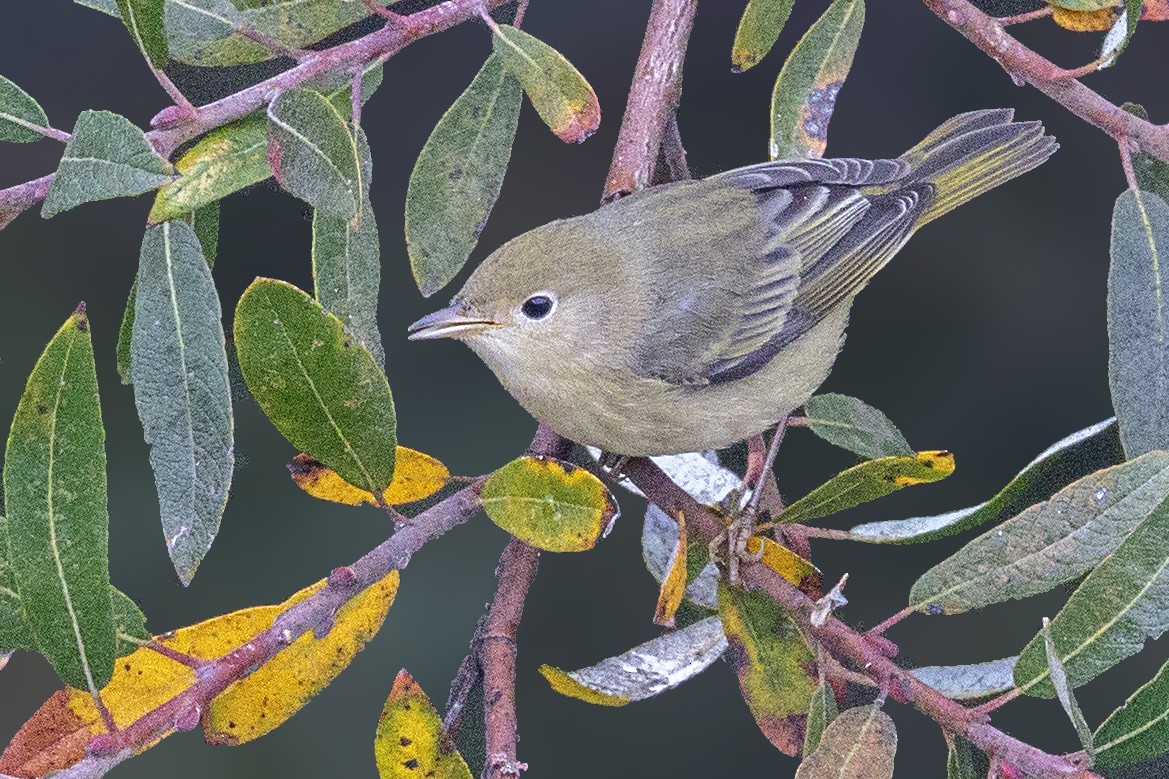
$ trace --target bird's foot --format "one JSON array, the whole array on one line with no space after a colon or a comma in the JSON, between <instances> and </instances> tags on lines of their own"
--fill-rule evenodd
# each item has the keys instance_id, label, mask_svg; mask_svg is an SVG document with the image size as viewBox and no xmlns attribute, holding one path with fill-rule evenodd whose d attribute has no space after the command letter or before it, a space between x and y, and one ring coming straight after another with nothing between
<instances>
[{"instance_id":1,"label":"bird's foot","mask_svg":"<svg viewBox=\"0 0 1169 779\"><path fill-rule=\"evenodd\" d=\"M712 541L709 547L709 553L712 560L724 561L728 582L735 586L741 585L740 572L740 562L752 563L757 562L762 558L763 548L760 544L753 553L750 548L750 539L758 534L753 512L737 509L726 522L726 529Z\"/></svg>"},{"instance_id":2,"label":"bird's foot","mask_svg":"<svg viewBox=\"0 0 1169 779\"><path fill-rule=\"evenodd\" d=\"M610 452L602 451L598 458L598 465L607 478L610 483L615 483L621 480L623 476L623 469L629 461L631 457Z\"/></svg>"}]
</instances>

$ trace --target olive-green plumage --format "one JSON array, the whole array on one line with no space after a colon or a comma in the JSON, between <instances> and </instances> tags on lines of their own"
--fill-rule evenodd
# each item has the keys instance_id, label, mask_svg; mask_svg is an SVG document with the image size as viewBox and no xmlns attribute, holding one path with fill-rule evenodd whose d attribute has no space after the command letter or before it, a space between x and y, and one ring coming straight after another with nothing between
<instances>
[{"instance_id":1,"label":"olive-green plumage","mask_svg":"<svg viewBox=\"0 0 1169 779\"><path fill-rule=\"evenodd\" d=\"M985 191L1039 165L1058 147L1038 123L1012 123L1009 109L966 113L950 120L897 160L811 159L765 163L643 191L584 216L553 222L509 241L481 264L447 308L414 323L411 338L457 337L471 347L532 415L568 438L619 454L640 456L720 448L759 433L804 403L826 378L842 344L852 300L920 226Z\"/></svg>"}]
</instances>

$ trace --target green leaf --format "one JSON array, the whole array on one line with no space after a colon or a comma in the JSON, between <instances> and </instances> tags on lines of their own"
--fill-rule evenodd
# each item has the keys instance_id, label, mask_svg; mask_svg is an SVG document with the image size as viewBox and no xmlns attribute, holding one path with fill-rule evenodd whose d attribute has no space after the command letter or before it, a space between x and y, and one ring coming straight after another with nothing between
<instances>
[{"instance_id":1,"label":"green leaf","mask_svg":"<svg viewBox=\"0 0 1169 779\"><path fill-rule=\"evenodd\" d=\"M117 0L74 0L76 4L102 12L115 17L119 17L119 12Z\"/></svg>"},{"instance_id":2,"label":"green leaf","mask_svg":"<svg viewBox=\"0 0 1169 779\"><path fill-rule=\"evenodd\" d=\"M253 396L281 434L296 447L339 474L343 480L381 496L392 481L397 440L394 407L387 380L368 351L346 333L342 322L302 291L282 281L259 278L246 289L237 306L234 321L234 338L242 374Z\"/></svg>"},{"instance_id":3,"label":"green leaf","mask_svg":"<svg viewBox=\"0 0 1169 779\"><path fill-rule=\"evenodd\" d=\"M118 638L116 653L118 657L124 657L139 648L141 642L148 641L152 638L145 626L146 618L136 602L116 588L111 588L111 597L113 618Z\"/></svg>"},{"instance_id":4,"label":"green leaf","mask_svg":"<svg viewBox=\"0 0 1169 779\"><path fill-rule=\"evenodd\" d=\"M538 39L510 25L499 25L494 28L494 52L519 81L536 111L552 131L563 141L573 143L583 142L596 131L601 119L600 107L593 89L575 67L557 51Z\"/></svg>"},{"instance_id":5,"label":"green leaf","mask_svg":"<svg viewBox=\"0 0 1169 779\"><path fill-rule=\"evenodd\" d=\"M807 401L804 423L816 435L833 444L850 451L865 459L873 459L889 456L913 456L914 452L898 428L880 411L855 398L835 393L828 393L814 396Z\"/></svg>"},{"instance_id":6,"label":"green leaf","mask_svg":"<svg viewBox=\"0 0 1169 779\"><path fill-rule=\"evenodd\" d=\"M1094 734L1096 768L1106 770L1155 757L1169 752L1169 663L1165 663L1152 680L1141 687L1107 718Z\"/></svg>"},{"instance_id":7,"label":"green leaf","mask_svg":"<svg viewBox=\"0 0 1169 779\"><path fill-rule=\"evenodd\" d=\"M1100 57L1101 62L1098 69L1103 69L1114 65L1118 57L1126 49L1134 34L1140 21L1143 10L1143 0L1124 0L1124 8L1118 16L1113 26L1106 35L1102 45Z\"/></svg>"},{"instance_id":8,"label":"green leaf","mask_svg":"<svg viewBox=\"0 0 1169 779\"><path fill-rule=\"evenodd\" d=\"M322 93L307 89L295 89L283 93L270 104L268 111L270 123L268 158L276 179L286 190L323 212L345 219L356 218L364 210L362 176L359 144L345 114L337 109Z\"/></svg>"},{"instance_id":9,"label":"green leaf","mask_svg":"<svg viewBox=\"0 0 1169 779\"><path fill-rule=\"evenodd\" d=\"M865 8L863 0L835 0L792 50L776 81L772 97L769 153L772 160L822 156L826 148L828 127L838 94L850 70L864 24Z\"/></svg>"},{"instance_id":10,"label":"green leaf","mask_svg":"<svg viewBox=\"0 0 1169 779\"><path fill-rule=\"evenodd\" d=\"M352 75L343 75L330 72L323 75L319 78L308 82L307 86L322 93L337 110L346 115L352 115ZM382 63L376 60L365 65L361 77L361 104L365 105L370 98L381 84L384 76Z\"/></svg>"},{"instance_id":11,"label":"green leaf","mask_svg":"<svg viewBox=\"0 0 1169 779\"><path fill-rule=\"evenodd\" d=\"M199 242L204 257L209 267L213 269L217 255L220 217L220 204L216 202L192 211L184 216L184 220L192 227Z\"/></svg>"},{"instance_id":12,"label":"green leaf","mask_svg":"<svg viewBox=\"0 0 1169 779\"><path fill-rule=\"evenodd\" d=\"M1014 686L1013 671L1017 658L1010 657L1004 659L974 664L946 666L929 666L910 670L917 679L951 699L963 701L983 699L1009 690Z\"/></svg>"},{"instance_id":13,"label":"green leaf","mask_svg":"<svg viewBox=\"0 0 1169 779\"><path fill-rule=\"evenodd\" d=\"M41 106L26 92L7 78L0 76L0 141L25 143L38 141L45 136L35 128L49 128L49 121Z\"/></svg>"},{"instance_id":14,"label":"green leaf","mask_svg":"<svg viewBox=\"0 0 1169 779\"><path fill-rule=\"evenodd\" d=\"M217 129L205 136L180 158L176 164L180 176L159 190L148 220L154 223L180 218L190 212L211 204L232 193L261 181L273 175L268 160L268 132L267 119L261 114L254 114L234 123Z\"/></svg>"},{"instance_id":15,"label":"green leaf","mask_svg":"<svg viewBox=\"0 0 1169 779\"><path fill-rule=\"evenodd\" d=\"M921 543L953 535L983 524L999 522L1050 496L1056 490L1095 471L1124 461L1115 417L1066 437L1042 452L1021 471L998 493L988 501L978 505L942 514L863 524L850 529L851 540L870 543Z\"/></svg>"},{"instance_id":16,"label":"green leaf","mask_svg":"<svg viewBox=\"0 0 1169 779\"><path fill-rule=\"evenodd\" d=\"M42 216L48 218L87 202L137 195L159 187L170 179L171 167L165 160L158 156L142 132L124 117L105 111L85 111L80 114L42 208Z\"/></svg>"},{"instance_id":17,"label":"green leaf","mask_svg":"<svg viewBox=\"0 0 1169 779\"><path fill-rule=\"evenodd\" d=\"M1159 637L1169 625L1169 502L1160 503L1128 538L1100 563L1075 591L1050 625L1050 634L1059 660L1065 668L1069 685L1073 688L1083 685L1119 662L1141 650L1146 639ZM1053 697L1056 691L1050 679L1043 635L1038 635L1022 650L1015 672L1015 683L1027 693L1043 697Z\"/></svg>"},{"instance_id":18,"label":"green leaf","mask_svg":"<svg viewBox=\"0 0 1169 779\"><path fill-rule=\"evenodd\" d=\"M518 82L504 66L502 58L497 53L488 59L474 79L438 122L419 155L411 175L407 192L405 231L408 251L415 280L424 297L433 294L452 280L465 264L499 195L510 158L519 114L521 90Z\"/></svg>"},{"instance_id":19,"label":"green leaf","mask_svg":"<svg viewBox=\"0 0 1169 779\"><path fill-rule=\"evenodd\" d=\"M4 460L3 481L12 569L37 647L69 686L92 690L102 688L112 675L116 646L108 569L108 526L105 443L89 325L83 306L79 306L46 347L30 376L14 417Z\"/></svg>"},{"instance_id":20,"label":"green leaf","mask_svg":"<svg viewBox=\"0 0 1169 779\"><path fill-rule=\"evenodd\" d=\"M807 755L812 753L818 746L824 731L839 714L839 709L835 693L832 687L828 682L824 681L817 686L812 695L806 728L803 754Z\"/></svg>"},{"instance_id":21,"label":"green leaf","mask_svg":"<svg viewBox=\"0 0 1169 779\"><path fill-rule=\"evenodd\" d=\"M120 17L131 34L140 50L153 67L161 69L167 64L168 58L167 40L164 25L164 0L117 0Z\"/></svg>"},{"instance_id":22,"label":"green leaf","mask_svg":"<svg viewBox=\"0 0 1169 779\"><path fill-rule=\"evenodd\" d=\"M677 522L655 504L649 503L643 523L642 542L643 558L649 571L660 584L665 580L679 534ZM700 542L692 542L688 545L687 564L687 584L684 595L691 602L709 609L718 610L717 583L719 575L717 567L710 559L709 550Z\"/></svg>"},{"instance_id":23,"label":"green leaf","mask_svg":"<svg viewBox=\"0 0 1169 779\"><path fill-rule=\"evenodd\" d=\"M1169 314L1162 299L1169 281L1169 204L1153 193L1130 189L1119 196L1113 213L1110 268L1108 290L1109 379L1125 452L1130 458L1150 451L1169 447Z\"/></svg>"},{"instance_id":24,"label":"green leaf","mask_svg":"<svg viewBox=\"0 0 1169 779\"><path fill-rule=\"evenodd\" d=\"M1050 622L1044 617L1042 635L1048 666L1048 673L1057 697L1073 725L1084 749L1090 759L1093 754L1092 732L1088 726L1068 681L1065 669L1055 649L1049 632Z\"/></svg>"},{"instance_id":25,"label":"green leaf","mask_svg":"<svg viewBox=\"0 0 1169 779\"><path fill-rule=\"evenodd\" d=\"M680 629L667 632L620 655L608 658L595 665L575 671L567 672L549 665L541 665L539 671L557 693L598 705L618 706L656 696L696 676L715 662L726 651L727 643L719 616L712 616Z\"/></svg>"},{"instance_id":26,"label":"green leaf","mask_svg":"<svg viewBox=\"0 0 1169 779\"><path fill-rule=\"evenodd\" d=\"M315 210L312 225L312 262L315 297L323 307L340 318L352 336L369 350L378 364L383 366L385 358L376 316L380 281L380 246L375 214L370 204L368 191L372 176L372 162L368 143L362 130L357 128L362 164L362 180L366 189L363 195L363 212L359 220L350 221Z\"/></svg>"},{"instance_id":27,"label":"green leaf","mask_svg":"<svg viewBox=\"0 0 1169 779\"><path fill-rule=\"evenodd\" d=\"M15 650L35 651L36 646L29 627L17 586L15 575L12 569L7 527L7 520L0 515L0 653L8 653Z\"/></svg>"},{"instance_id":28,"label":"green leaf","mask_svg":"<svg viewBox=\"0 0 1169 779\"><path fill-rule=\"evenodd\" d=\"M740 690L760 730L777 749L788 755L798 755L803 745L802 727L816 684L808 670L814 666L814 657L802 634L780 607L763 592L739 590L720 581L718 587L719 612L728 643L727 660L738 676Z\"/></svg>"},{"instance_id":29,"label":"green leaf","mask_svg":"<svg viewBox=\"0 0 1169 779\"><path fill-rule=\"evenodd\" d=\"M795 0L749 0L746 8L740 20L732 47L731 57L733 72L740 72L751 68L770 52L790 15Z\"/></svg>"},{"instance_id":30,"label":"green leaf","mask_svg":"<svg viewBox=\"0 0 1169 779\"><path fill-rule=\"evenodd\" d=\"M585 469L552 458L525 456L512 461L491 474L483 486L480 496L484 511L495 524L528 544L545 551L562 552L584 551L592 548L619 515L617 504L605 484Z\"/></svg>"},{"instance_id":31,"label":"green leaf","mask_svg":"<svg viewBox=\"0 0 1169 779\"><path fill-rule=\"evenodd\" d=\"M829 515L884 496L907 486L938 481L954 471L954 455L945 451L925 451L912 456L884 457L863 462L837 475L788 507L779 518L786 523L800 523Z\"/></svg>"},{"instance_id":32,"label":"green leaf","mask_svg":"<svg viewBox=\"0 0 1169 779\"><path fill-rule=\"evenodd\" d=\"M1012 599L1029 597L1047 591L1063 583L1076 580L1095 567L1153 513L1169 493L1169 454L1157 451L1118 466L1098 471L1069 485L1047 501L1039 503L970 542L951 557L926 572L912 587L909 604L932 614L955 614Z\"/></svg>"},{"instance_id":33,"label":"green leaf","mask_svg":"<svg viewBox=\"0 0 1169 779\"><path fill-rule=\"evenodd\" d=\"M796 772L795 779L892 779L897 743L896 729L891 718L875 705L851 708L841 713L825 731L815 752L806 756Z\"/></svg>"},{"instance_id":34,"label":"green leaf","mask_svg":"<svg viewBox=\"0 0 1169 779\"><path fill-rule=\"evenodd\" d=\"M216 535L228 497L234 462L233 419L220 305L211 274L195 232L184 222L176 220L148 228L141 249L132 340L132 375L137 409L150 450L167 549L183 585L189 585Z\"/></svg>"},{"instance_id":35,"label":"green leaf","mask_svg":"<svg viewBox=\"0 0 1169 779\"><path fill-rule=\"evenodd\" d=\"M947 779L983 779L987 776L987 772L980 764L980 753L971 743L959 737L953 737L947 736L948 747L947 770Z\"/></svg>"},{"instance_id":36,"label":"green leaf","mask_svg":"<svg viewBox=\"0 0 1169 779\"><path fill-rule=\"evenodd\" d=\"M1164 200L1169 201L1169 162L1165 162L1146 152L1134 152L1131 157L1134 170L1139 188L1157 195ZM1143 106L1133 103L1125 103L1121 107L1125 110L1143 119L1148 120L1149 116Z\"/></svg>"},{"instance_id":37,"label":"green leaf","mask_svg":"<svg viewBox=\"0 0 1169 779\"><path fill-rule=\"evenodd\" d=\"M1046 0L1050 5L1074 11L1097 11L1115 7L1117 0Z\"/></svg>"}]
</instances>

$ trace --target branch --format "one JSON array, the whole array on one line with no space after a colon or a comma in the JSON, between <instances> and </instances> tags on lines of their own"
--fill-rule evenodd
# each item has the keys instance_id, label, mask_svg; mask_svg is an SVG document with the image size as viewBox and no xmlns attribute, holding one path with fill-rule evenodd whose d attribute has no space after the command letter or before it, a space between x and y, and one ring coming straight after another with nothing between
<instances>
[{"instance_id":1,"label":"branch","mask_svg":"<svg viewBox=\"0 0 1169 779\"><path fill-rule=\"evenodd\" d=\"M995 60L1015 79L1033 86L1081 118L1119 140L1124 139L1165 162L1169 162L1169 126L1158 126L1125 111L1073 78L1075 71L1066 71L1024 45L1007 33L1001 21L984 13L967 0L922 0L930 10Z\"/></svg>"}]
</instances>

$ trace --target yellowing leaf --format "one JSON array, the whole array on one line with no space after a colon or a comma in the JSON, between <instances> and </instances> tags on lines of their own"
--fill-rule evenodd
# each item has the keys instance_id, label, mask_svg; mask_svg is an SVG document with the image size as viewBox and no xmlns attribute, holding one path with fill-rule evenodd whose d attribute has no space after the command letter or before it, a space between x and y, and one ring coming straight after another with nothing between
<instances>
[{"instance_id":1,"label":"yellowing leaf","mask_svg":"<svg viewBox=\"0 0 1169 779\"><path fill-rule=\"evenodd\" d=\"M0 757L0 774L25 779L33 779L70 767L86 756L86 745L91 737L90 723L79 718L70 708L71 689L57 691L40 707L13 738Z\"/></svg>"},{"instance_id":2,"label":"yellowing leaf","mask_svg":"<svg viewBox=\"0 0 1169 779\"><path fill-rule=\"evenodd\" d=\"M684 515L679 511L676 516L678 531L678 536L673 554L669 563L666 576L662 582L655 612L654 622L661 626L674 627L676 613L681 604L687 583L687 535Z\"/></svg>"},{"instance_id":3,"label":"yellowing leaf","mask_svg":"<svg viewBox=\"0 0 1169 779\"><path fill-rule=\"evenodd\" d=\"M616 707L623 706L631 702L629 699L616 695L598 691L573 678L569 673L548 664L542 664L538 670L549 683L553 690L562 695L574 698L597 705Z\"/></svg>"},{"instance_id":4,"label":"yellowing leaf","mask_svg":"<svg viewBox=\"0 0 1169 779\"><path fill-rule=\"evenodd\" d=\"M747 544L747 552L752 555L759 555L762 544L761 562L797 587L801 586L809 577L820 573L815 565L773 540L762 536L755 536L748 539Z\"/></svg>"},{"instance_id":5,"label":"yellowing leaf","mask_svg":"<svg viewBox=\"0 0 1169 779\"><path fill-rule=\"evenodd\" d=\"M1066 29L1079 32L1092 31L1108 31L1116 21L1116 11L1112 8L1106 8L1097 10L1083 11L1068 9L1052 5L1052 19L1060 26Z\"/></svg>"},{"instance_id":6,"label":"yellowing leaf","mask_svg":"<svg viewBox=\"0 0 1169 779\"><path fill-rule=\"evenodd\" d=\"M610 491L596 476L581 468L552 458L525 456L504 465L487 479L481 492L481 501L485 512L498 526L530 545L546 551L584 551L592 548L619 513Z\"/></svg>"},{"instance_id":7,"label":"yellowing leaf","mask_svg":"<svg viewBox=\"0 0 1169 779\"><path fill-rule=\"evenodd\" d=\"M470 779L472 775L468 766L443 728L440 716L427 696L407 671L401 669L395 680L379 720L374 745L377 768L381 779Z\"/></svg>"},{"instance_id":8,"label":"yellowing leaf","mask_svg":"<svg viewBox=\"0 0 1169 779\"><path fill-rule=\"evenodd\" d=\"M423 500L441 490L450 478L449 470L438 460L422 452L399 446L396 450L395 467L391 483L383 494L386 505L397 505ZM376 504L373 494L348 483L336 473L308 455L301 453L287 466L295 483L308 494L320 499L347 505Z\"/></svg>"}]
</instances>

